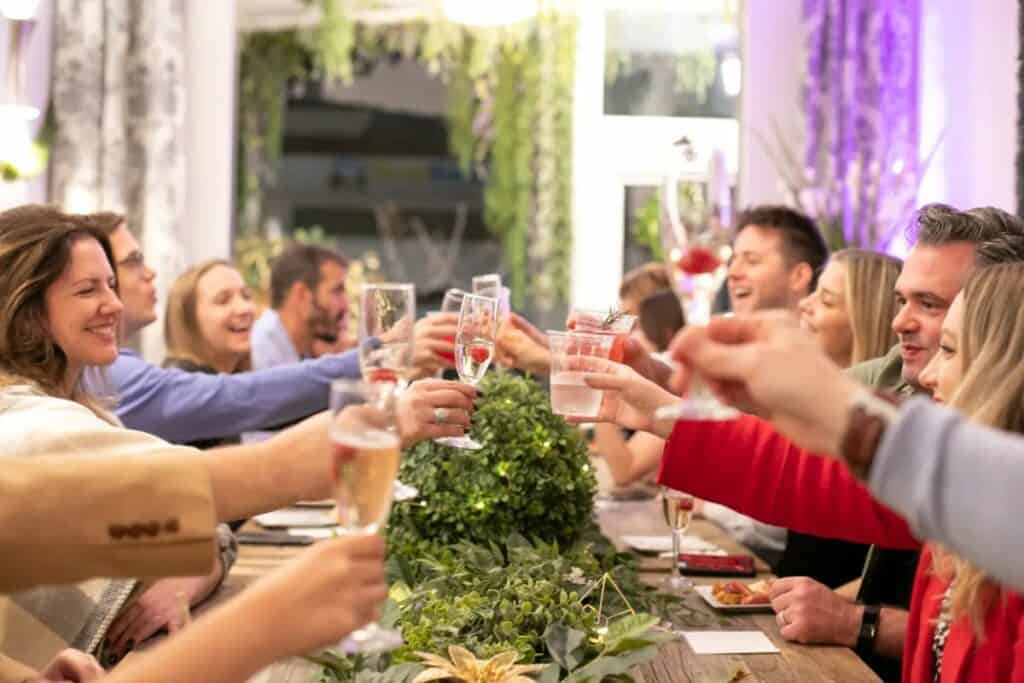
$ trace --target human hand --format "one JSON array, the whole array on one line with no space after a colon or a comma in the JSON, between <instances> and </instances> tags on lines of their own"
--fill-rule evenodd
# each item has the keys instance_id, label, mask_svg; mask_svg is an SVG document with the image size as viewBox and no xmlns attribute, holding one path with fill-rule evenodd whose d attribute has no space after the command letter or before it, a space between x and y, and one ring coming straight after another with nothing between
<instances>
[{"instance_id":1,"label":"human hand","mask_svg":"<svg viewBox=\"0 0 1024 683\"><path fill-rule=\"evenodd\" d=\"M136 646L165 628L172 634L184 626L182 622L182 611L206 597L219 582L223 574L223 564L218 556L214 571L207 576L193 577L177 577L158 580L120 613L107 631L108 650L120 659Z\"/></svg>"},{"instance_id":2,"label":"human hand","mask_svg":"<svg viewBox=\"0 0 1024 683\"><path fill-rule=\"evenodd\" d=\"M458 328L459 314L446 312L432 314L416 322L413 329L414 345L414 365L416 369L415 377L428 377L434 375L438 370L454 367L454 344Z\"/></svg>"},{"instance_id":3,"label":"human hand","mask_svg":"<svg viewBox=\"0 0 1024 683\"><path fill-rule=\"evenodd\" d=\"M597 418L566 418L569 423L594 422L611 422L625 428L650 432L662 438L668 438L674 425L671 420L655 420L654 415L660 407L678 402L678 397L668 392L653 382L646 379L627 366L596 357L584 357L579 359L587 373L583 378L586 385L604 392Z\"/></svg>"},{"instance_id":4,"label":"human hand","mask_svg":"<svg viewBox=\"0 0 1024 683\"><path fill-rule=\"evenodd\" d=\"M28 679L23 683L88 683L99 680L105 674L104 670L93 656L79 650L69 648L60 651L42 671L38 677Z\"/></svg>"},{"instance_id":5,"label":"human hand","mask_svg":"<svg viewBox=\"0 0 1024 683\"><path fill-rule=\"evenodd\" d=\"M353 631L379 618L381 606L387 595L384 563L385 543L382 537L375 535L345 537L318 542L303 553L250 587L237 598L246 619L240 623L240 628L249 623L268 624L268 647L276 653L273 659L307 654L323 646L335 644Z\"/></svg>"},{"instance_id":6,"label":"human hand","mask_svg":"<svg viewBox=\"0 0 1024 683\"><path fill-rule=\"evenodd\" d=\"M823 584L807 577L790 577L774 581L770 590L771 606L776 613L782 638L805 644L837 644L852 648L857 642L864 608L840 596Z\"/></svg>"},{"instance_id":7,"label":"human hand","mask_svg":"<svg viewBox=\"0 0 1024 683\"><path fill-rule=\"evenodd\" d=\"M409 447L422 440L435 438L461 436L469 426L474 407L473 402L477 396L476 389L464 383L442 380L426 379L415 382L399 397L397 409L397 422L403 448Z\"/></svg>"},{"instance_id":8,"label":"human hand","mask_svg":"<svg viewBox=\"0 0 1024 683\"><path fill-rule=\"evenodd\" d=\"M721 399L743 411L760 415L772 421L778 429L809 450L836 453L846 424L847 405L858 387L855 381L847 377L823 354L815 341L797 326L793 316L776 312L729 318L716 318L706 327L685 328L673 342L670 352L673 358L702 376Z\"/></svg>"},{"instance_id":9,"label":"human hand","mask_svg":"<svg viewBox=\"0 0 1024 683\"><path fill-rule=\"evenodd\" d=\"M512 367L534 374L543 375L550 372L550 351L547 337L528 321L517 314L511 313L501 327L496 340L495 361L503 366Z\"/></svg>"},{"instance_id":10,"label":"human hand","mask_svg":"<svg viewBox=\"0 0 1024 683\"><path fill-rule=\"evenodd\" d=\"M631 336L625 340L623 362L643 377L668 390L674 389L674 393L681 394L685 388L685 382L677 388L669 386L673 371L672 367L652 355L639 340Z\"/></svg>"}]
</instances>

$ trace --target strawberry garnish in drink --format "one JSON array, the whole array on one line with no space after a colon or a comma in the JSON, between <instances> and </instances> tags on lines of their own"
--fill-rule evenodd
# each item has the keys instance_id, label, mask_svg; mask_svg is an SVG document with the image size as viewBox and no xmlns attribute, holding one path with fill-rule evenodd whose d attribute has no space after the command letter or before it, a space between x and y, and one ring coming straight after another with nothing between
<instances>
[{"instance_id":1,"label":"strawberry garnish in drink","mask_svg":"<svg viewBox=\"0 0 1024 683\"><path fill-rule=\"evenodd\" d=\"M488 360L490 353L489 349L482 347L474 347L470 349L470 354L473 361L478 364L486 362Z\"/></svg>"},{"instance_id":2,"label":"strawberry garnish in drink","mask_svg":"<svg viewBox=\"0 0 1024 683\"><path fill-rule=\"evenodd\" d=\"M695 246L689 248L676 263L677 267L684 272L690 275L696 275L713 273L721 264L720 260L710 249L703 247Z\"/></svg>"},{"instance_id":3,"label":"strawberry garnish in drink","mask_svg":"<svg viewBox=\"0 0 1024 683\"><path fill-rule=\"evenodd\" d=\"M396 371L390 368L371 368L367 374L367 381L371 383L397 383L398 379L398 375Z\"/></svg>"}]
</instances>

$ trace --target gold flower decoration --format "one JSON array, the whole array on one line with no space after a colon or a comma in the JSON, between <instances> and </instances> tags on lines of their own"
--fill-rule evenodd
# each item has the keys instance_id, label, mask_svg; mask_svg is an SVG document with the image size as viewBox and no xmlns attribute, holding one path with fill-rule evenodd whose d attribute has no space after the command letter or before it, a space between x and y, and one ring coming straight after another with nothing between
<instances>
[{"instance_id":1,"label":"gold flower decoration","mask_svg":"<svg viewBox=\"0 0 1024 683\"><path fill-rule=\"evenodd\" d=\"M508 651L500 653L487 660L479 660L469 651L462 647L453 645L448 648L449 659L440 656L422 652L415 653L430 667L414 678L412 683L422 683L449 679L466 683L536 683L530 678L524 674L537 672L543 669L545 665L515 665L520 655L515 651Z\"/></svg>"}]
</instances>

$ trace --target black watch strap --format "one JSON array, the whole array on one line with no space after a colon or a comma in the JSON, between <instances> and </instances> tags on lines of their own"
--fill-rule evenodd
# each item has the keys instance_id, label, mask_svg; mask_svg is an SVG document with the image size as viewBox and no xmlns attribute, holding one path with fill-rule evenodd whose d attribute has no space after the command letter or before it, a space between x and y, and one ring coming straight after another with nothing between
<instances>
[{"instance_id":1,"label":"black watch strap","mask_svg":"<svg viewBox=\"0 0 1024 683\"><path fill-rule=\"evenodd\" d=\"M859 653L863 654L872 652L878 633L881 606L876 604L868 604L863 606L863 614L855 650Z\"/></svg>"}]
</instances>

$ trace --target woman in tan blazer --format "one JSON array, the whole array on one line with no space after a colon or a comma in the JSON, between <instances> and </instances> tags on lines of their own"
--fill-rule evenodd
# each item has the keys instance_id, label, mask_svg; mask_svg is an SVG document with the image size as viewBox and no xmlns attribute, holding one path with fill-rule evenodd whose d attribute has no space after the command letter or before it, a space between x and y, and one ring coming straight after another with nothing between
<instances>
[{"instance_id":1,"label":"woman in tan blazer","mask_svg":"<svg viewBox=\"0 0 1024 683\"><path fill-rule=\"evenodd\" d=\"M117 358L117 332L122 306L117 296L111 252L106 236L83 221L46 207L26 206L0 213L0 439L6 456L33 456L55 452L81 456L149 456L177 448L177 452L196 454L196 450L171 446L156 437L122 428L96 398L84 394L81 379L89 368L103 367ZM46 596L15 594L3 608L4 623L0 625L0 650L18 654L40 667L67 643L89 652L100 650L112 618L126 604L134 584L105 581L73 589L66 597L79 606L79 617L46 613L58 600L58 588L46 588ZM219 448L217 457L249 459L263 453L269 462L268 480L256 481L259 471L234 484L242 497L275 484L285 491L304 490L303 498L328 496L330 448L327 439L327 417L314 417L260 445ZM403 444L460 431L468 423L474 392L459 383L424 381L403 394L397 413ZM148 523L107 530L123 538L136 539L160 532L160 524L151 519ZM447 423L434 423L435 408L446 408Z\"/></svg>"}]
</instances>

